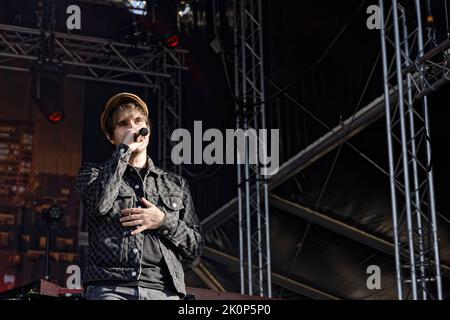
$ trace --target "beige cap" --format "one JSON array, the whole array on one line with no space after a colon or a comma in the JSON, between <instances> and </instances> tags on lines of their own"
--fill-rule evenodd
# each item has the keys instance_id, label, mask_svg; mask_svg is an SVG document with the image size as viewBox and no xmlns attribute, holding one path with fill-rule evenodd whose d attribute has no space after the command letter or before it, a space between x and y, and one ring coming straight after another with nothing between
<instances>
[{"instance_id":1,"label":"beige cap","mask_svg":"<svg viewBox=\"0 0 450 320\"><path fill-rule=\"evenodd\" d=\"M107 127L107 121L109 117L110 112L116 107L127 103L132 102L142 107L145 115L148 119L148 108L145 102L141 98L134 94L126 92L122 92L113 96L113 97L109 99L101 116L100 123L101 121L101 126L104 132L107 133L106 129Z\"/></svg>"}]
</instances>

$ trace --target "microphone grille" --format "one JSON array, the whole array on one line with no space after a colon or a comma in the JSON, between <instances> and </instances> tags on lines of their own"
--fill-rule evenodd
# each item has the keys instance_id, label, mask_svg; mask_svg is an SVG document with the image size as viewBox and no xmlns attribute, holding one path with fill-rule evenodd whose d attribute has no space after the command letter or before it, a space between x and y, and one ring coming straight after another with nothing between
<instances>
[{"instance_id":1,"label":"microphone grille","mask_svg":"<svg viewBox=\"0 0 450 320\"><path fill-rule=\"evenodd\" d=\"M142 128L139 130L139 134L143 136L146 136L149 132L150 131L146 128Z\"/></svg>"}]
</instances>

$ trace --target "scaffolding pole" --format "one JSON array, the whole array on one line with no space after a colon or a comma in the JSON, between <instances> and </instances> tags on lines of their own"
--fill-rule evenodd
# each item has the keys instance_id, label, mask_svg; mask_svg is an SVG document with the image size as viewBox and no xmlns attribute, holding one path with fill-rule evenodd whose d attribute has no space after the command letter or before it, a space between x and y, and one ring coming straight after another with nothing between
<instances>
[{"instance_id":1,"label":"scaffolding pole","mask_svg":"<svg viewBox=\"0 0 450 320\"><path fill-rule=\"evenodd\" d=\"M262 33L262 4L260 0L235 0L233 4L234 14L234 32L235 50L234 55L235 89L237 120L236 125L237 129L242 129L246 135L244 146L244 155L237 154L238 200L239 218L241 293L271 297L270 228L269 229L268 181L266 176L261 174L267 162L258 158L258 154L266 154L264 151L267 141L258 136L258 130L265 129L265 103L263 46Z\"/></svg>"},{"instance_id":2,"label":"scaffolding pole","mask_svg":"<svg viewBox=\"0 0 450 320\"><path fill-rule=\"evenodd\" d=\"M432 85L446 80L448 57L443 53L449 46L448 40L424 54L425 46L423 41L422 18L420 0L415 0L415 8L409 11L396 0L388 1L393 5L385 8L385 0L379 0L381 19L381 41L385 98L386 122L394 244L395 248L396 277L398 298L418 300L442 299L442 288L433 175L431 159L431 141L428 114L428 93L435 89ZM416 23L412 29L408 31L407 16L414 10ZM398 87L396 100L389 93L393 87ZM392 10L391 19L387 21L385 13L387 9ZM391 57L395 58L391 69L388 63ZM402 256L408 257L402 260Z\"/></svg>"}]
</instances>

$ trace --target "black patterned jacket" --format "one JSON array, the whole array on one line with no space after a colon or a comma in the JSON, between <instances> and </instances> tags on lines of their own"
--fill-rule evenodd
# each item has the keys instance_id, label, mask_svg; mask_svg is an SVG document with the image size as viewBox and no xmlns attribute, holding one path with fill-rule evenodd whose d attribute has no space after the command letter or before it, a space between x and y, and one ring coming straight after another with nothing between
<instances>
[{"instance_id":1,"label":"black patterned jacket","mask_svg":"<svg viewBox=\"0 0 450 320\"><path fill-rule=\"evenodd\" d=\"M160 245L163 257L168 267L174 286L179 293L185 294L184 274L182 266L182 260L193 261L201 255L204 244L199 221L195 213L191 196L187 183L184 178L156 167L148 156L149 174L153 175L154 179L146 179L130 180L126 174L126 170L136 170L128 164L131 154L127 145L120 144L112 155L102 166L90 163L82 165L77 178L76 189L81 197L83 208L88 217L89 249L87 267L84 273L83 282L107 280L119 280L134 281L140 278L144 238L142 233L135 236L130 235L130 228L123 227L119 221L122 209L137 207L143 204L139 203L138 191L165 213L165 220L163 224L158 230ZM150 184L150 180L157 183Z\"/></svg>"}]
</instances>

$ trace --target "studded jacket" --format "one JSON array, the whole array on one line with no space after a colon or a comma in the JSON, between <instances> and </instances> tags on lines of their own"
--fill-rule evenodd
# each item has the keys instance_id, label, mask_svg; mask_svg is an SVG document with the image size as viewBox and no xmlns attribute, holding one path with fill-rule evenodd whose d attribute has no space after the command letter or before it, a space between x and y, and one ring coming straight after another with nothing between
<instances>
[{"instance_id":1,"label":"studded jacket","mask_svg":"<svg viewBox=\"0 0 450 320\"><path fill-rule=\"evenodd\" d=\"M88 218L89 245L87 265L83 278L84 283L95 281L112 280L138 281L142 268L141 264L143 251L144 237L143 232L132 237L130 228L123 227L119 221L122 209L143 206L139 199L142 195L165 213L165 220L157 232L163 258L167 266L175 288L179 294L185 295L184 275L182 262L193 261L201 255L204 243L199 221L195 213L191 195L187 183L184 178L156 167L148 156L148 170L144 179L140 178L136 170L128 164L131 154L127 145L120 144L109 159L102 165L89 163L81 165L76 184L76 189L81 198L84 211ZM127 170L134 170L139 179L130 179ZM153 175L154 179L146 179L149 174Z\"/></svg>"}]
</instances>

